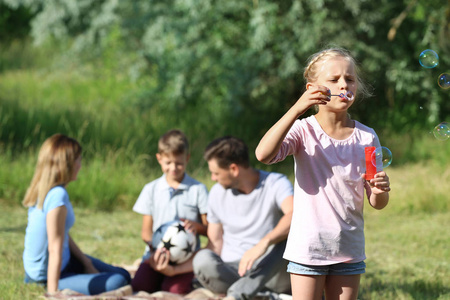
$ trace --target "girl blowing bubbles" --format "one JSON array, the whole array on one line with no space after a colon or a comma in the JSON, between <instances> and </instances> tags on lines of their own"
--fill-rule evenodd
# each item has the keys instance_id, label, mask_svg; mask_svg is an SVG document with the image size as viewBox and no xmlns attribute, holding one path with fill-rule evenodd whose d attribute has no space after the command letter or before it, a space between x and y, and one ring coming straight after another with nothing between
<instances>
[{"instance_id":1,"label":"girl blowing bubbles","mask_svg":"<svg viewBox=\"0 0 450 300\"><path fill-rule=\"evenodd\" d=\"M81 156L82 148L76 140L61 134L55 134L46 140L40 149L37 166L33 178L25 196L23 203L28 208L28 224L26 230L23 258L26 283L36 283L46 285L48 294L55 294L58 290L69 289L85 294L97 294L116 289L128 284L131 279L129 273L124 269L109 265L95 258L85 255L70 236L69 231L75 221L75 215L65 187L72 181L76 180L81 166Z\"/></svg>"},{"instance_id":2,"label":"girl blowing bubbles","mask_svg":"<svg viewBox=\"0 0 450 300\"><path fill-rule=\"evenodd\" d=\"M294 211L284 258L290 261L287 271L291 273L291 285L294 299L321 299L324 290L327 299L357 299L360 276L365 270L363 206L365 189L371 206L377 209L382 209L388 204L390 187L389 179L384 171L378 172L372 180L366 182L364 173L365 159L364 148L368 146L380 147L380 143L374 130L350 118L348 110L354 103L353 99L333 95L345 95L349 92L356 96L358 91L366 92L358 75L355 61L347 51L339 48L332 48L321 51L310 58L304 73L306 81L306 91L289 110L263 137L256 150L256 156L259 161L269 164L281 161L289 155L294 155L295 167ZM311 107L318 105L318 114L300 120L296 120Z\"/></svg>"}]
</instances>

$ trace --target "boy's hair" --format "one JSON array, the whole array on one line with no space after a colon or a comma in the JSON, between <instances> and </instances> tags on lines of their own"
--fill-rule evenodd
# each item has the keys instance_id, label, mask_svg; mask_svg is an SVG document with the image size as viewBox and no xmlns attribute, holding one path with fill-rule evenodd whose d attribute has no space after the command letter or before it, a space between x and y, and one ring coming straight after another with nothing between
<instances>
[{"instance_id":1,"label":"boy's hair","mask_svg":"<svg viewBox=\"0 0 450 300\"><path fill-rule=\"evenodd\" d=\"M206 148L204 154L204 159L207 161L214 159L218 162L217 163L220 168L227 168L233 163L241 166L247 168L250 166L249 161L248 147L243 141L235 137L229 136L223 136L225 137L218 138L212 141Z\"/></svg>"},{"instance_id":2,"label":"boy's hair","mask_svg":"<svg viewBox=\"0 0 450 300\"><path fill-rule=\"evenodd\" d=\"M172 154L176 155L187 154L189 153L189 145L188 140L186 136L183 132L179 130L174 129L170 130L160 137L158 144L158 153L163 154Z\"/></svg>"},{"instance_id":3,"label":"boy's hair","mask_svg":"<svg viewBox=\"0 0 450 300\"><path fill-rule=\"evenodd\" d=\"M368 97L372 95L367 86L363 81L360 76L360 71L356 61L350 53L350 52L345 49L338 47L330 47L318 52L314 54L308 58L306 67L305 67L303 76L306 82L314 83L317 79L317 75L318 71L321 66L320 62L323 62L328 59L332 58L341 57L347 60L352 63L355 69L357 85L358 85L358 94L364 97Z\"/></svg>"},{"instance_id":4,"label":"boy's hair","mask_svg":"<svg viewBox=\"0 0 450 300\"><path fill-rule=\"evenodd\" d=\"M31 207L37 204L37 208L42 209L45 198L50 189L59 185L65 185L70 182L73 176L75 161L81 156L82 148L80 144L74 139L61 134L55 134L47 139L42 145L38 156L38 160L32 180L28 188L22 204L27 207Z\"/></svg>"}]
</instances>

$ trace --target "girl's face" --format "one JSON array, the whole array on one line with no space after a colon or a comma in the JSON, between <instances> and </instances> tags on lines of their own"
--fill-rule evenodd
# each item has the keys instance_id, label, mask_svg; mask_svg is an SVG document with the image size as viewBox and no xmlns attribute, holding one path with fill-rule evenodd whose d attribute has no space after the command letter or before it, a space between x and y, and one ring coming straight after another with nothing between
<instances>
[{"instance_id":1,"label":"girl's face","mask_svg":"<svg viewBox=\"0 0 450 300\"><path fill-rule=\"evenodd\" d=\"M75 160L74 165L73 173L71 181L75 181L77 178L78 173L81 168L81 161L82 159L81 155Z\"/></svg>"},{"instance_id":2,"label":"girl's face","mask_svg":"<svg viewBox=\"0 0 450 300\"><path fill-rule=\"evenodd\" d=\"M325 60L321 67L318 72L315 84L325 86L330 90L330 94L333 95L345 94L350 91L356 96L357 88L357 75L353 63L343 57L336 57ZM337 109L347 109L355 102L338 96L331 96L329 103L327 103L326 107L333 107Z\"/></svg>"}]
</instances>

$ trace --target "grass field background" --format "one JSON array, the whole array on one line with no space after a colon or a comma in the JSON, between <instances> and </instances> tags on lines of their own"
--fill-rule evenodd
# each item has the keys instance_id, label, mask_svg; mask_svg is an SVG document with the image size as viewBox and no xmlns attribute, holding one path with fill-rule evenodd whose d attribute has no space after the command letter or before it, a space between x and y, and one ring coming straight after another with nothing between
<instances>
[{"instance_id":1,"label":"grass field background","mask_svg":"<svg viewBox=\"0 0 450 300\"><path fill-rule=\"evenodd\" d=\"M416 165L389 169L392 182L391 202L384 210L376 211L367 204L365 208L366 234L367 273L362 277L359 299L450 299L450 288L448 279L450 275L450 236L448 230L450 226L450 213L445 205L435 203L442 199L434 191L441 189L441 193L448 192L449 172L442 169L438 171L429 165ZM129 209L117 209L110 212L76 207L76 223L71 234L85 252L110 263L130 265L142 254L144 245L140 239L141 217ZM0 232L2 243L0 267L3 271L0 277L0 293L2 299L35 299L45 291L37 286L23 284L23 269L21 257L23 249L24 233L27 221L27 209L3 199L0 203L2 207L2 216L0 220ZM76 189L79 182L73 182L71 188ZM85 175L80 173L80 179Z\"/></svg>"}]
</instances>

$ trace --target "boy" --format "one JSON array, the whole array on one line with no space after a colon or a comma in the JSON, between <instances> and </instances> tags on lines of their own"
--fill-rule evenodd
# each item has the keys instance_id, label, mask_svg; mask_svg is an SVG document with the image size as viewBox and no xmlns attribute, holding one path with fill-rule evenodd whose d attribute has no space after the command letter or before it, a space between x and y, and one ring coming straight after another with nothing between
<instances>
[{"instance_id":1,"label":"boy","mask_svg":"<svg viewBox=\"0 0 450 300\"><path fill-rule=\"evenodd\" d=\"M161 167L163 175L159 178L145 185L133 208L134 211L143 215L141 237L147 245L143 260L131 283L134 291L142 290L150 293L161 290L179 294L185 294L191 291L191 282L193 278L192 258L180 265L169 265L169 252L163 248L155 251L150 251L153 233L162 225L170 221L179 220L184 221L186 228L199 234L206 235L207 223L206 219L207 205L207 189L205 185L195 180L186 174L186 168L189 158L189 146L186 136L179 130L170 130L160 137L158 144L157 160Z\"/></svg>"}]
</instances>

